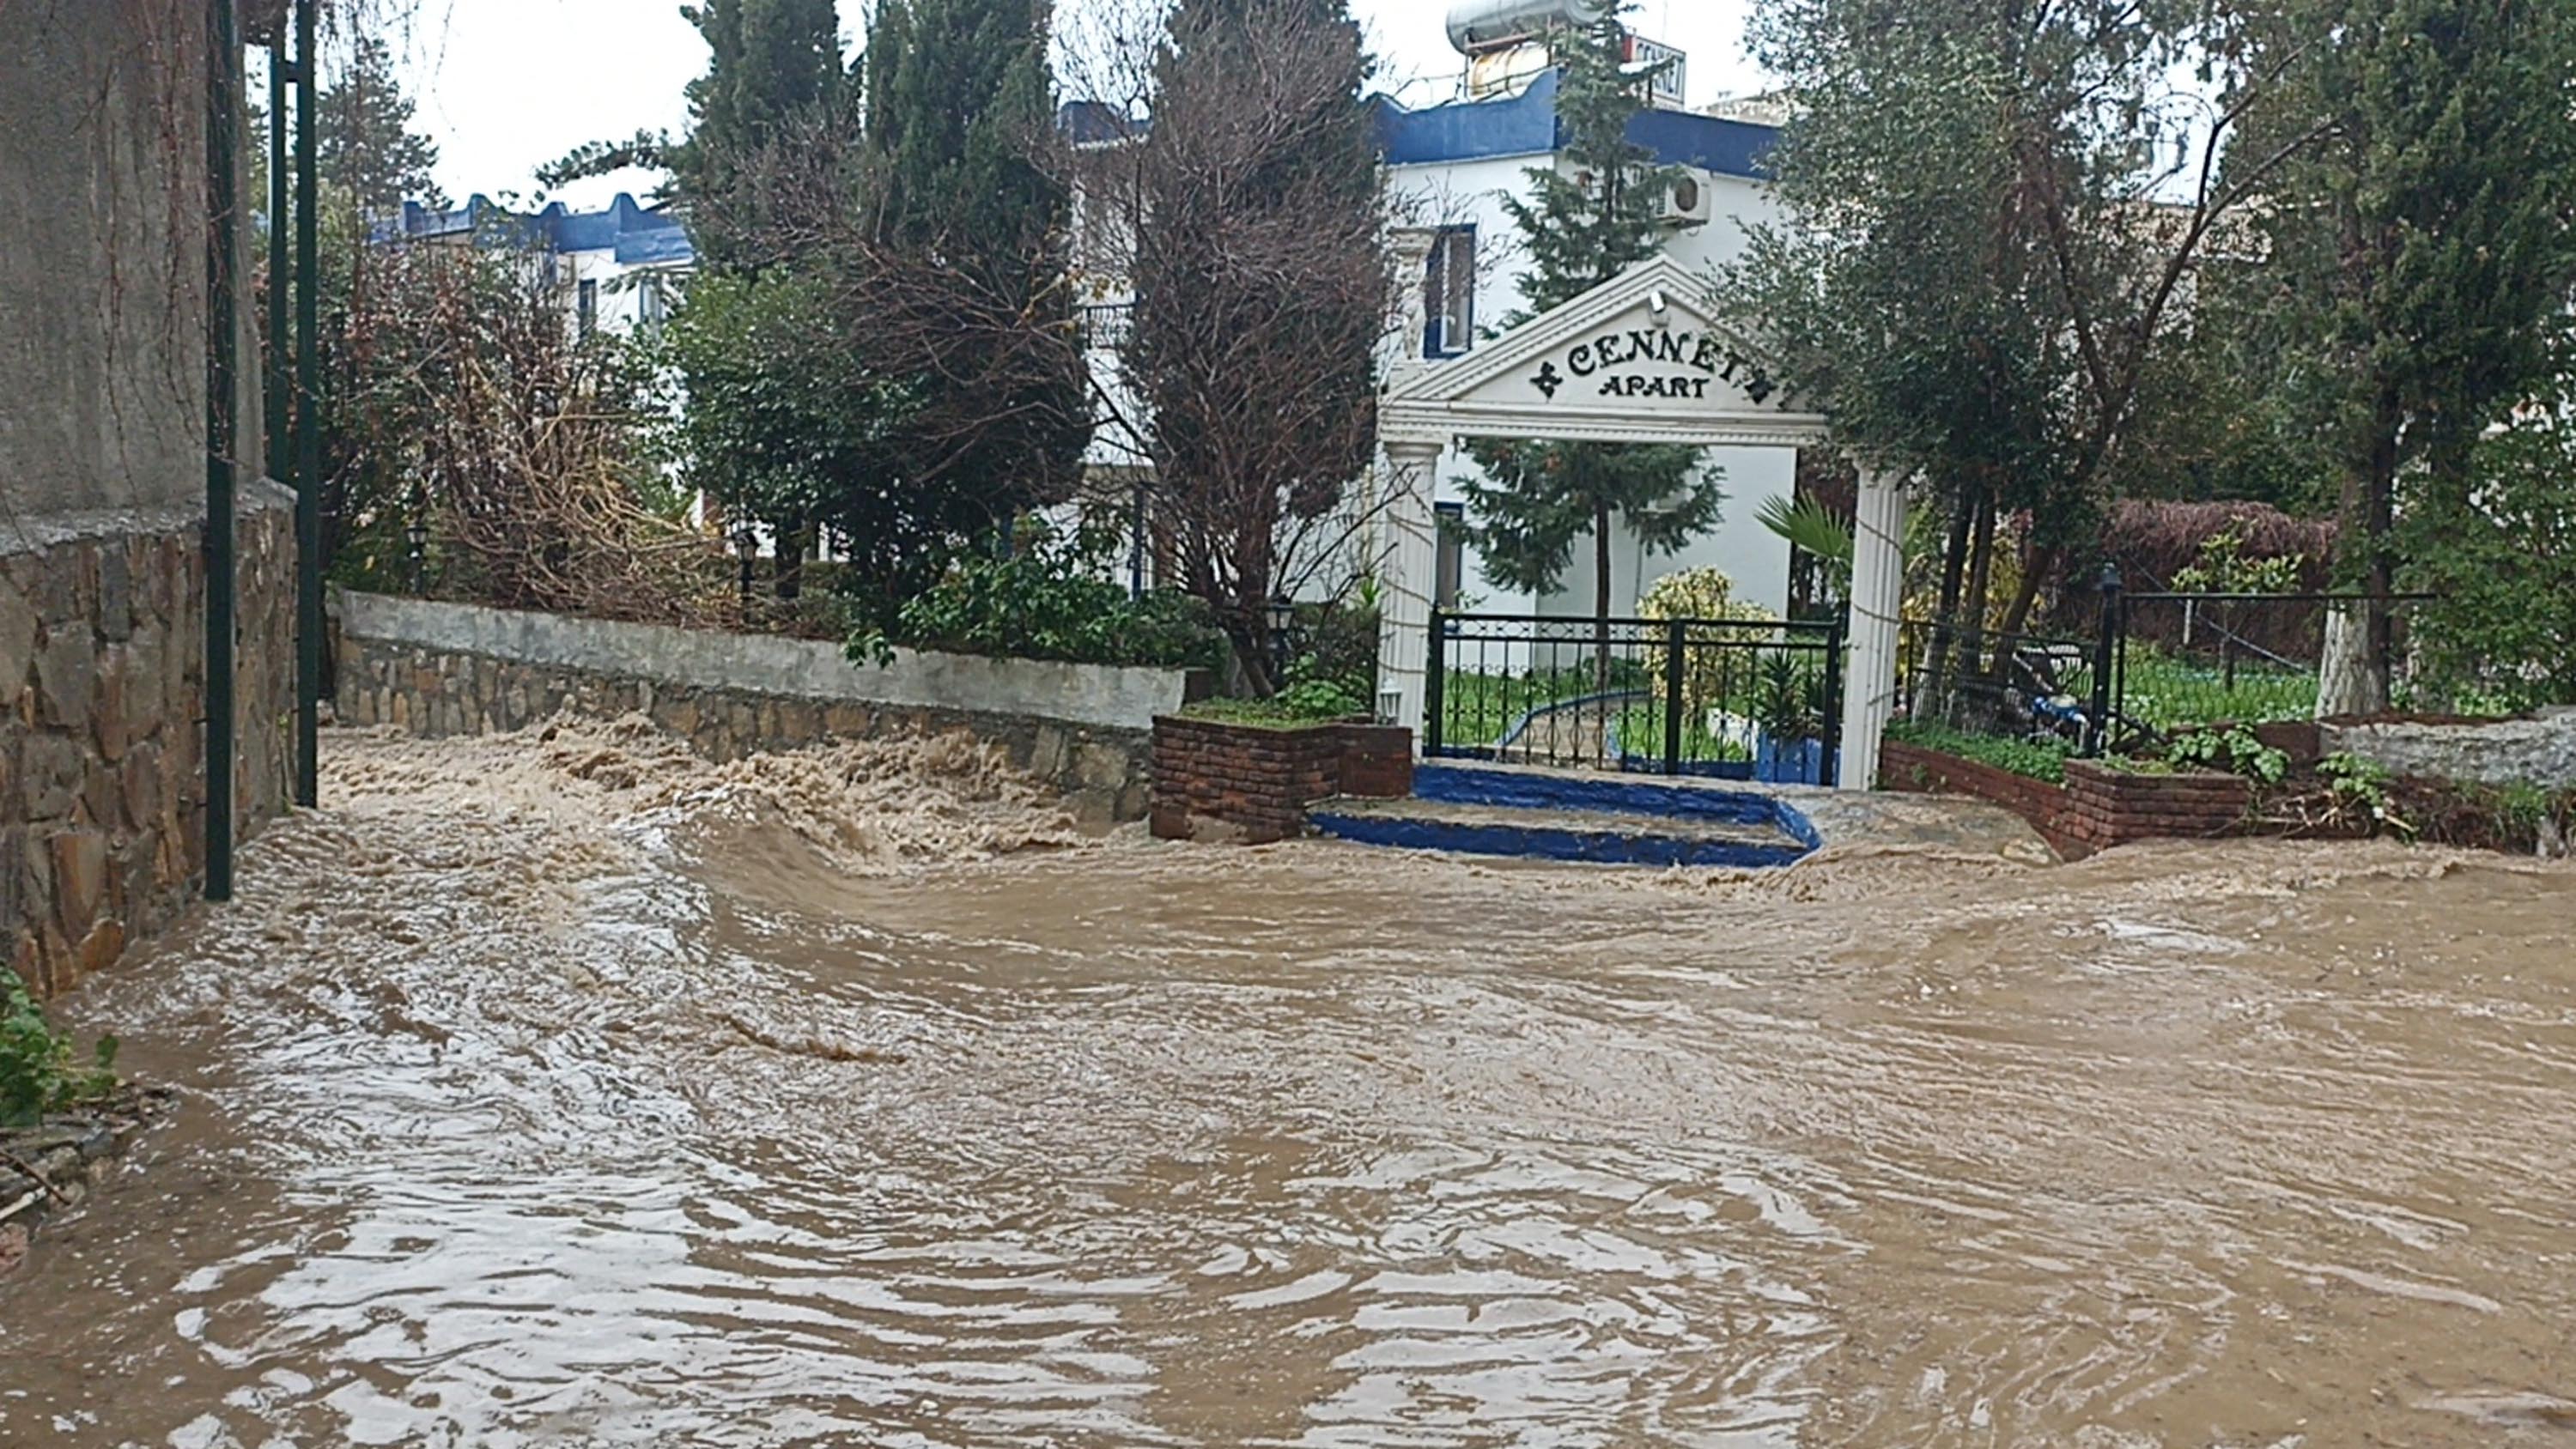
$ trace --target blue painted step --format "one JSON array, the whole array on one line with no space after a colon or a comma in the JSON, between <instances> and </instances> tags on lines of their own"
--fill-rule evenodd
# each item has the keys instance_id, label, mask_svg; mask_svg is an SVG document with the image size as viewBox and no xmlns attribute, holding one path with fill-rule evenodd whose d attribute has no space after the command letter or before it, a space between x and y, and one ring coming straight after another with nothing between
<instances>
[{"instance_id":1,"label":"blue painted step","mask_svg":"<svg viewBox=\"0 0 2576 1449\"><path fill-rule=\"evenodd\" d=\"M1539 812L1570 812L1627 817L1658 817L1703 824L1722 824L1779 832L1802 847L1801 854L1823 847L1822 837L1805 814L1775 795L1708 785L1641 780L1627 775L1585 774L1519 768L1426 763L1416 767L1414 797L1418 801ZM1335 801L1317 809L1332 810Z\"/></svg>"},{"instance_id":2,"label":"blue painted step","mask_svg":"<svg viewBox=\"0 0 2576 1449\"><path fill-rule=\"evenodd\" d=\"M1597 863L1749 869L1785 867L1804 857L1812 847L1772 827L1721 820L1410 799L1386 801L1336 800L1312 808L1309 825L1328 836L1364 844L1479 855Z\"/></svg>"}]
</instances>

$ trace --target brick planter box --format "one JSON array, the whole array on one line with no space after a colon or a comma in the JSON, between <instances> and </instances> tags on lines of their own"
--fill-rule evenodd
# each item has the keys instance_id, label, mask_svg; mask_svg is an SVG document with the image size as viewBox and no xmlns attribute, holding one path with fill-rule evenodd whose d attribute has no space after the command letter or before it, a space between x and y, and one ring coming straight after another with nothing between
<instances>
[{"instance_id":1,"label":"brick planter box","mask_svg":"<svg viewBox=\"0 0 2576 1449\"><path fill-rule=\"evenodd\" d=\"M2087 761L2068 761L2062 829L2096 849L2152 838L2210 838L2238 834L2253 803L2250 783L2241 777L2213 772L2154 775L2124 772Z\"/></svg>"},{"instance_id":2,"label":"brick planter box","mask_svg":"<svg viewBox=\"0 0 2576 1449\"><path fill-rule=\"evenodd\" d=\"M1412 794L1413 739L1408 729L1357 723L1273 726L1163 715L1154 721L1151 829L1158 838L1253 844L1272 843L1304 834L1308 806L1338 796L1401 798Z\"/></svg>"},{"instance_id":3,"label":"brick planter box","mask_svg":"<svg viewBox=\"0 0 2576 1449\"><path fill-rule=\"evenodd\" d=\"M2238 833L2253 801L2250 784L2239 777L2209 772L2157 775L2124 772L2086 761L2067 761L2065 784L2061 786L1960 757L1891 739L1882 744L1880 779L1884 788L1901 791L1960 794L1987 801L2018 813L2062 855L2072 860L2125 843L2156 838L2208 838Z\"/></svg>"}]
</instances>

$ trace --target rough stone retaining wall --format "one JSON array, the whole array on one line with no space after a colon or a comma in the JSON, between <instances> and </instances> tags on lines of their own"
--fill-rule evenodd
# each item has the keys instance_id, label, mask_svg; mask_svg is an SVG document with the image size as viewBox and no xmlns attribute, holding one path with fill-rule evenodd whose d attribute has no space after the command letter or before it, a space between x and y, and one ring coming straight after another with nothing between
<instances>
[{"instance_id":1,"label":"rough stone retaining wall","mask_svg":"<svg viewBox=\"0 0 2576 1449\"><path fill-rule=\"evenodd\" d=\"M1153 734L1153 833L1160 838L1264 845L1304 834L1309 805L1333 797L1402 798L1413 793L1412 733L1404 728L1349 723L1302 726L1270 726L1173 716L1156 719Z\"/></svg>"},{"instance_id":2,"label":"rough stone retaining wall","mask_svg":"<svg viewBox=\"0 0 2576 1449\"><path fill-rule=\"evenodd\" d=\"M0 531L0 929L9 932L10 963L38 997L54 995L114 961L128 943L165 927L189 905L204 871L204 583L200 518L182 509L27 520ZM291 505L279 489L255 484L239 521L236 829L245 839L284 807L290 774L293 679L293 546Z\"/></svg>"},{"instance_id":3,"label":"rough stone retaining wall","mask_svg":"<svg viewBox=\"0 0 2576 1449\"><path fill-rule=\"evenodd\" d=\"M1964 794L2010 809L2030 823L2061 855L2074 859L2126 843L2157 838L2206 838L2234 834L2251 808L2251 785L2238 777L2211 772L2153 775L2119 771L2087 761L2068 761L2063 786L1893 739L1882 744L1880 776L1882 788L1907 792Z\"/></svg>"},{"instance_id":4,"label":"rough stone retaining wall","mask_svg":"<svg viewBox=\"0 0 2576 1449\"><path fill-rule=\"evenodd\" d=\"M1014 765L1063 790L1078 819L1095 826L1145 818L1150 798L1152 719L1188 699L1193 680L1187 672L901 652L892 668L852 665L835 644L756 635L737 635L346 593L340 599L337 708L342 723L396 726L426 738L513 730L566 710L601 716L641 713L686 739L699 753L718 761L831 740L965 730L1006 750Z\"/></svg>"},{"instance_id":5,"label":"rough stone retaining wall","mask_svg":"<svg viewBox=\"0 0 2576 1449\"><path fill-rule=\"evenodd\" d=\"M2319 727L2323 753L2346 753L2379 764L2396 775L2497 786L2532 785L2556 789L2576 787L2576 709L2547 710L2535 718L2485 722L2392 720L2352 722L2330 721Z\"/></svg>"}]
</instances>

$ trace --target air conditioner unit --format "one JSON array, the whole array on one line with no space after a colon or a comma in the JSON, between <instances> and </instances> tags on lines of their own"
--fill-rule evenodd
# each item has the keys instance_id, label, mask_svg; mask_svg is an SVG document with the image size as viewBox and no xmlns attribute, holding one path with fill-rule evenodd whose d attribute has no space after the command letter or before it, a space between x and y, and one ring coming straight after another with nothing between
<instances>
[{"instance_id":1,"label":"air conditioner unit","mask_svg":"<svg viewBox=\"0 0 2576 1449\"><path fill-rule=\"evenodd\" d=\"M1676 179L1665 196L1660 220L1665 226L1684 227L1707 224L1713 217L1713 199L1710 187L1696 176L1686 173Z\"/></svg>"}]
</instances>

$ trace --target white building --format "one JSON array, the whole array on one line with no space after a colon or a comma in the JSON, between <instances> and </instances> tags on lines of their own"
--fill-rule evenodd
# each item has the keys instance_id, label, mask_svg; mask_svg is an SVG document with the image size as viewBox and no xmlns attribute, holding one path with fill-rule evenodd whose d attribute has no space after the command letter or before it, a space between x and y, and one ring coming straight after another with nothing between
<instances>
[{"instance_id":1,"label":"white building","mask_svg":"<svg viewBox=\"0 0 2576 1449\"><path fill-rule=\"evenodd\" d=\"M695 269L696 255L683 221L667 207L645 207L621 192L606 210L574 213L558 202L535 212L514 212L478 194L459 209L435 209L407 202L400 213L376 224L372 238L380 244L507 245L522 247L535 256L549 285L558 291L570 324L584 335L599 329L618 334L650 330L659 325L677 299L677 279Z\"/></svg>"},{"instance_id":2,"label":"white building","mask_svg":"<svg viewBox=\"0 0 2576 1449\"><path fill-rule=\"evenodd\" d=\"M1559 80L1546 51L1549 29L1591 17L1593 0L1464 0L1452 10L1450 30L1463 58L1460 100L1419 110L1380 100L1378 120L1396 226L1432 230L1431 252L1421 280L1422 335L1390 339L1388 370L1418 358L1468 356L1508 319L1527 311L1518 288L1531 263L1504 200L1531 197L1533 168L1560 166ZM1677 55L1640 40L1640 54L1675 64L1630 136L1682 176L1668 207L1667 255L1694 274L1709 274L1744 251L1747 225L1777 214L1759 170L1778 128L1740 115L1770 116L1767 108L1720 104L1712 115L1682 109ZM1734 581L1735 597L1785 613L1790 589L1789 547L1757 521L1766 501L1795 491L1796 455L1781 449L1713 448L1704 455L1726 498L1723 521L1677 554L1648 553L1632 528L1613 524L1611 596L1614 611L1627 614L1652 581L1678 570L1713 566ZM1596 595L1595 550L1589 538L1577 545L1557 588L1539 596L1506 589L1487 576L1480 560L1445 529L1440 572L1443 606L1486 612L1589 617ZM1114 349L1128 297L1120 278L1095 278L1090 287L1091 356L1116 409L1127 407ZM1132 441L1114 426L1103 429L1090 454L1097 475L1110 479L1142 464ZM1443 515L1462 516L1473 460L1453 451L1443 463L1435 498ZM1078 105L1066 112L1077 141L1113 145L1136 129Z\"/></svg>"}]
</instances>

